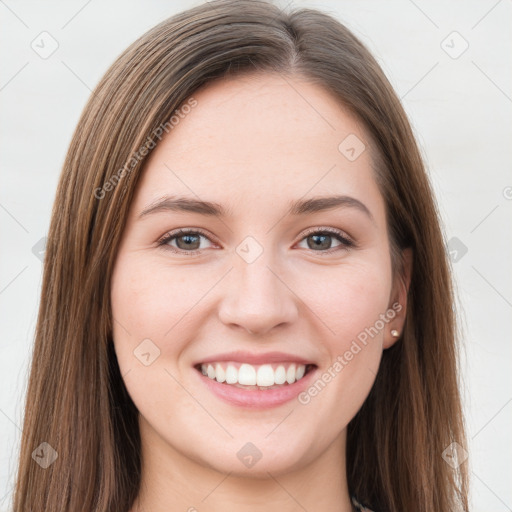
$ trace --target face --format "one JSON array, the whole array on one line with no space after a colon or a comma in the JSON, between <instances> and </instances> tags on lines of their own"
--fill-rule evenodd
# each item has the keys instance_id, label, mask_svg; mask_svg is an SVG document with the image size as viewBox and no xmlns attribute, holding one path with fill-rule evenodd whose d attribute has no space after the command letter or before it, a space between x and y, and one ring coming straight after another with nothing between
<instances>
[{"instance_id":1,"label":"face","mask_svg":"<svg viewBox=\"0 0 512 512\"><path fill-rule=\"evenodd\" d=\"M362 126L324 89L299 79L254 75L211 84L193 95L197 103L152 151L133 200L114 269L111 292L115 350L126 387L139 411L142 441L158 447L160 457L222 471L253 475L278 474L301 468L343 442L346 426L362 405L374 382L383 350L393 343L392 329L401 329L406 304L403 287L393 280L384 201L375 182L368 139ZM213 203L191 205L184 200ZM309 201L337 196L338 200Z\"/></svg>"}]
</instances>

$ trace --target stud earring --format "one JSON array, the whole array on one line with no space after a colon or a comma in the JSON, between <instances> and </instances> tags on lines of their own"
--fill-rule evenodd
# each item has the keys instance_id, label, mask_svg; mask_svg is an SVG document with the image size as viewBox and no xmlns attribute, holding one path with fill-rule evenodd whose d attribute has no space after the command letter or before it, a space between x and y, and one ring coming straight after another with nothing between
<instances>
[{"instance_id":1,"label":"stud earring","mask_svg":"<svg viewBox=\"0 0 512 512\"><path fill-rule=\"evenodd\" d=\"M394 330L391 330L391 335L396 338L397 337L399 337L399 333L396 329L392 329Z\"/></svg>"}]
</instances>

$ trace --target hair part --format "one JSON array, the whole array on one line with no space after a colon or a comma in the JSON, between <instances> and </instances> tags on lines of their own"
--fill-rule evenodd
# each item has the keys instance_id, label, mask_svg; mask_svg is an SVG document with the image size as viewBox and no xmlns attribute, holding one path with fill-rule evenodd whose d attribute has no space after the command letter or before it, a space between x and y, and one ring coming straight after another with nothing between
<instances>
[{"instance_id":1,"label":"hair part","mask_svg":"<svg viewBox=\"0 0 512 512\"><path fill-rule=\"evenodd\" d=\"M97 85L80 118L64 162L53 209L44 264L42 290L26 401L23 433L14 498L14 512L42 509L48 512L85 510L126 512L133 504L141 483L140 437L136 409L123 383L112 342L111 277L127 214L148 155L138 159L119 175L160 125L165 124L192 94L216 80L257 72L301 77L331 92L363 125L372 141L376 179L385 201L393 266L400 270L401 250L410 246L415 257L408 297L407 316L401 339L384 352L377 378L367 399L347 428L347 474L349 489L361 502L379 512L468 510L467 462L454 469L443 460L441 452L453 442L466 446L458 384L457 351L451 282L437 209L421 157L404 109L385 75L366 47L340 22L319 10L303 9L288 12L261 0L213 0L167 19L136 40L117 59ZM58 459L44 471L30 455L44 441L58 451ZM116 175L120 177L100 200L94 192Z\"/></svg>"}]
</instances>

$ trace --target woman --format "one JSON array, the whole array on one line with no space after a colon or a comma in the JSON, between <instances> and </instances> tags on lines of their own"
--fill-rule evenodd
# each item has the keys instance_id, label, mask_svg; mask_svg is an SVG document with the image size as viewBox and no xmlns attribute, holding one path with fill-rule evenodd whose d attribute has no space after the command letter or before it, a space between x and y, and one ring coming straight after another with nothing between
<instances>
[{"instance_id":1,"label":"woman","mask_svg":"<svg viewBox=\"0 0 512 512\"><path fill-rule=\"evenodd\" d=\"M265 1L212 1L165 20L130 46L106 73L85 108L72 141L58 187L47 245L42 292L13 509L55 511L277 510L430 512L468 510L467 461L457 459L466 443L459 395L452 291L444 245L432 192L406 115L383 72L368 51L340 22L316 10L304 9L288 13Z\"/></svg>"}]
</instances>

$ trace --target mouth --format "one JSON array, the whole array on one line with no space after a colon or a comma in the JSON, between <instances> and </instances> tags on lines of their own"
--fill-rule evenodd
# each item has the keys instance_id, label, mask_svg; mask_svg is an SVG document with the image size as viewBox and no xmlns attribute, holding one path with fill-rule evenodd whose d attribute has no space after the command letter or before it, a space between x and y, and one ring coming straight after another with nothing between
<instances>
[{"instance_id":1,"label":"mouth","mask_svg":"<svg viewBox=\"0 0 512 512\"><path fill-rule=\"evenodd\" d=\"M312 372L317 368L317 364L301 364L293 362L287 362L269 363L257 365L235 361L220 361L218 362L198 363L193 367L201 374L211 380L228 387L240 388L245 390L262 391L283 388L285 388L299 382Z\"/></svg>"}]
</instances>

